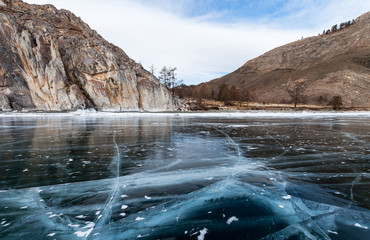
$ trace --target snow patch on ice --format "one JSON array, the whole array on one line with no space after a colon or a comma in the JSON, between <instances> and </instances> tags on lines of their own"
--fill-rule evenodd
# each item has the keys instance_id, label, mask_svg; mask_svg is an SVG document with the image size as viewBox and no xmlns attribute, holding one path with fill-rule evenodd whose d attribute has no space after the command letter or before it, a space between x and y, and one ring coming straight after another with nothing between
<instances>
[{"instance_id":1,"label":"snow patch on ice","mask_svg":"<svg viewBox=\"0 0 370 240\"><path fill-rule=\"evenodd\" d=\"M88 222L88 224L81 229L92 228L94 226L94 222Z\"/></svg>"},{"instance_id":2,"label":"snow patch on ice","mask_svg":"<svg viewBox=\"0 0 370 240\"><path fill-rule=\"evenodd\" d=\"M285 196L281 197L286 200L291 199L291 195L287 195Z\"/></svg>"},{"instance_id":3,"label":"snow patch on ice","mask_svg":"<svg viewBox=\"0 0 370 240\"><path fill-rule=\"evenodd\" d=\"M206 233L207 235L208 229L206 228L202 229L204 230L200 230L200 234L197 239L200 240L204 240Z\"/></svg>"},{"instance_id":4,"label":"snow patch on ice","mask_svg":"<svg viewBox=\"0 0 370 240\"><path fill-rule=\"evenodd\" d=\"M141 221L145 219L146 218L138 217L134 220L139 221Z\"/></svg>"},{"instance_id":5,"label":"snow patch on ice","mask_svg":"<svg viewBox=\"0 0 370 240\"><path fill-rule=\"evenodd\" d=\"M239 221L239 219L237 217L233 216L231 217L227 220L227 224L229 225L233 222L235 221Z\"/></svg>"},{"instance_id":6,"label":"snow patch on ice","mask_svg":"<svg viewBox=\"0 0 370 240\"><path fill-rule=\"evenodd\" d=\"M122 205L121 208L123 210L128 208L128 205Z\"/></svg>"},{"instance_id":7,"label":"snow patch on ice","mask_svg":"<svg viewBox=\"0 0 370 240\"><path fill-rule=\"evenodd\" d=\"M85 231L78 231L73 234L77 235L79 237L83 237L88 236L93 229L92 227L91 229L88 229L90 230L83 232Z\"/></svg>"}]
</instances>

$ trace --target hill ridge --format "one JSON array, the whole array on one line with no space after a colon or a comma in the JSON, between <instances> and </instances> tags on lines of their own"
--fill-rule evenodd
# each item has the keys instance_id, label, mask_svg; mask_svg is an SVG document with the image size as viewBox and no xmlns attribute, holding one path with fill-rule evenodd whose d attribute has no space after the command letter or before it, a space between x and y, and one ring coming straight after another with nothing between
<instances>
[{"instance_id":1,"label":"hill ridge","mask_svg":"<svg viewBox=\"0 0 370 240\"><path fill-rule=\"evenodd\" d=\"M370 11L355 19L353 24L341 30L327 34L305 38L273 49L253 59L248 61L235 71L227 75L199 85L195 90L200 91L201 87L203 92L217 92L219 87L223 84L230 86L234 85L243 92L248 91L253 97L253 101L277 103L286 103L294 101L288 93L298 84L303 86L301 103L318 104L328 104L333 96L341 96L346 106L365 107L370 107L370 95L365 90L370 89L370 70L368 64L370 53Z\"/></svg>"}]
</instances>

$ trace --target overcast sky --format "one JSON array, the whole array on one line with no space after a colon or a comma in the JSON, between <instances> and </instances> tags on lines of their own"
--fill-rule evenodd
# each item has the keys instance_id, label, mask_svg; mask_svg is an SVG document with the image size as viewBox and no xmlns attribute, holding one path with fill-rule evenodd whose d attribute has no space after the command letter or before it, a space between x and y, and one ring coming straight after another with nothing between
<instances>
[{"instance_id":1,"label":"overcast sky","mask_svg":"<svg viewBox=\"0 0 370 240\"><path fill-rule=\"evenodd\" d=\"M370 1L362 0L226 0L81 0L23 0L29 3L43 4L48 3L71 11L81 18L106 39L122 48L131 58L140 63L147 69L153 64L156 69L155 76L163 66L177 67L178 78L183 79L186 84L195 84L217 78L235 70L249 60L260 55L273 48L305 37L314 36L335 24L353 19L370 10Z\"/></svg>"}]
</instances>

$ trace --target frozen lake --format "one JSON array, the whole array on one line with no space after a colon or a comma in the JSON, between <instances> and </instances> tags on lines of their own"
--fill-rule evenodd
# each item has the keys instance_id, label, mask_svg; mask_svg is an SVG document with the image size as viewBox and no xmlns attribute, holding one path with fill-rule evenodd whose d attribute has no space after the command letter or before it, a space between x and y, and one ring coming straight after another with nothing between
<instances>
[{"instance_id":1,"label":"frozen lake","mask_svg":"<svg viewBox=\"0 0 370 240\"><path fill-rule=\"evenodd\" d=\"M108 114L0 115L0 239L166 239L352 239L370 239L370 113L346 113L333 115L324 113L280 113L259 112L241 114Z\"/></svg>"}]
</instances>

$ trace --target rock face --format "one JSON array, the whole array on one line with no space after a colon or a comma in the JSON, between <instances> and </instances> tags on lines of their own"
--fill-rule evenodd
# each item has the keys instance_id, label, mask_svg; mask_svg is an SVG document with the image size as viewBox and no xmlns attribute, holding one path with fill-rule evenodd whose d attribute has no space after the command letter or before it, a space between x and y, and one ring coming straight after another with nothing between
<instances>
[{"instance_id":1,"label":"rock face","mask_svg":"<svg viewBox=\"0 0 370 240\"><path fill-rule=\"evenodd\" d=\"M225 83L230 87L234 85L244 92L248 91L255 101L275 103L288 103L293 101L290 92L300 87L301 103L318 104L328 104L332 97L337 95L341 96L346 106L363 107L370 107L370 11L356 19L354 24L333 33L303 39L272 50L246 63L235 71L223 77L198 86L198 91L209 92L213 91L217 94L219 86Z\"/></svg>"},{"instance_id":2,"label":"rock face","mask_svg":"<svg viewBox=\"0 0 370 240\"><path fill-rule=\"evenodd\" d=\"M151 74L140 65L131 60L121 49L106 41L79 18L67 10L57 10L53 5L31 5L18 0L0 0L0 111L21 110L65 111L89 108L94 108L100 111L136 111L140 110L153 111L170 111L176 109L176 103L169 91Z\"/></svg>"}]
</instances>

